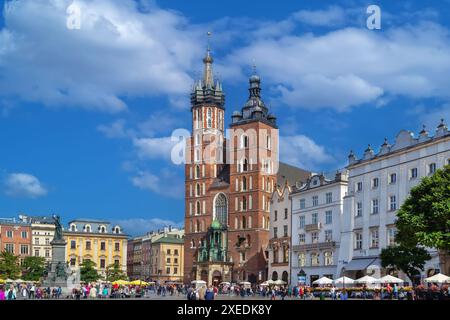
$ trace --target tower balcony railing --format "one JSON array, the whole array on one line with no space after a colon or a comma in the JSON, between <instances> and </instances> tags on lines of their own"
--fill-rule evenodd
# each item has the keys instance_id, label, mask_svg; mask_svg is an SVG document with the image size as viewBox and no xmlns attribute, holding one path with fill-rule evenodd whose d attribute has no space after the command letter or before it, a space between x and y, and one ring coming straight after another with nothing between
<instances>
[{"instance_id":1,"label":"tower balcony railing","mask_svg":"<svg viewBox=\"0 0 450 320\"><path fill-rule=\"evenodd\" d=\"M312 231L316 231L320 230L322 225L320 224L322 223L312 223L314 224L309 224L305 225L305 231L307 232Z\"/></svg>"}]
</instances>

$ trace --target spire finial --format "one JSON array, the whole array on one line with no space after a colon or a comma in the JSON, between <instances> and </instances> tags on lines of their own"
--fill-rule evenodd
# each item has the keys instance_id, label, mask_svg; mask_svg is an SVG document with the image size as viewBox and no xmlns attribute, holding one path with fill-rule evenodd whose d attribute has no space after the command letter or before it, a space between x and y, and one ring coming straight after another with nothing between
<instances>
[{"instance_id":1,"label":"spire finial","mask_svg":"<svg viewBox=\"0 0 450 320\"><path fill-rule=\"evenodd\" d=\"M211 49L210 48L210 38L212 33L208 31L207 34L208 38L207 45L207 52L205 58L203 59L204 65L205 63L204 70L204 79L203 79L205 87L213 87L213 76L212 67L213 59L210 53Z\"/></svg>"},{"instance_id":2,"label":"spire finial","mask_svg":"<svg viewBox=\"0 0 450 320\"><path fill-rule=\"evenodd\" d=\"M207 34L207 40L208 38L207 43L207 52L210 52L210 41L212 34L212 32L208 31Z\"/></svg>"}]
</instances>

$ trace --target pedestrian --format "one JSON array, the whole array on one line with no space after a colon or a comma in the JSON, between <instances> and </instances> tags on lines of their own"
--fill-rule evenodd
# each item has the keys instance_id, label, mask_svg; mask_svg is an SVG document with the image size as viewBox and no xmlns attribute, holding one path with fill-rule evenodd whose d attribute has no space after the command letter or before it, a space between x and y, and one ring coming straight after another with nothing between
<instances>
[{"instance_id":1,"label":"pedestrian","mask_svg":"<svg viewBox=\"0 0 450 320\"><path fill-rule=\"evenodd\" d=\"M35 297L35 293L36 289L35 284L32 284L30 288L29 294L29 298L32 299L36 298Z\"/></svg>"},{"instance_id":2,"label":"pedestrian","mask_svg":"<svg viewBox=\"0 0 450 320\"><path fill-rule=\"evenodd\" d=\"M11 284L9 288L6 293L6 300L16 300L16 290L12 284Z\"/></svg>"},{"instance_id":3,"label":"pedestrian","mask_svg":"<svg viewBox=\"0 0 450 320\"><path fill-rule=\"evenodd\" d=\"M4 288L1 284L0 286L0 301L5 300L6 296L5 298L5 293Z\"/></svg>"},{"instance_id":4,"label":"pedestrian","mask_svg":"<svg viewBox=\"0 0 450 320\"><path fill-rule=\"evenodd\" d=\"M95 286L94 286L90 289L89 296L92 299L96 299L97 295L97 290Z\"/></svg>"},{"instance_id":5,"label":"pedestrian","mask_svg":"<svg viewBox=\"0 0 450 320\"><path fill-rule=\"evenodd\" d=\"M209 286L205 293L205 300L214 300L214 290L211 285L210 288Z\"/></svg>"},{"instance_id":6,"label":"pedestrian","mask_svg":"<svg viewBox=\"0 0 450 320\"><path fill-rule=\"evenodd\" d=\"M332 300L336 300L336 290L335 286L332 286L330 290L330 292Z\"/></svg>"},{"instance_id":7,"label":"pedestrian","mask_svg":"<svg viewBox=\"0 0 450 320\"><path fill-rule=\"evenodd\" d=\"M21 292L22 294L23 299L27 299L28 295L28 291L26 286L24 285L22 288Z\"/></svg>"}]
</instances>

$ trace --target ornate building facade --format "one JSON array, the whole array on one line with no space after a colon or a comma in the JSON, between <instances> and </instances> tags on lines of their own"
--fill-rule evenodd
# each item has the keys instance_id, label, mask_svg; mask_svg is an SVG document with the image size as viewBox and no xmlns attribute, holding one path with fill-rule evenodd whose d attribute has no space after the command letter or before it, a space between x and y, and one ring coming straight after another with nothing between
<instances>
[{"instance_id":1,"label":"ornate building facade","mask_svg":"<svg viewBox=\"0 0 450 320\"><path fill-rule=\"evenodd\" d=\"M185 254L184 267L185 283L201 279L210 284L217 284L223 281L248 281L254 283L261 282L267 279L267 247L269 239L270 196L277 186L277 175L281 174L278 161L278 132L275 116L271 115L261 97L260 77L253 73L249 80L249 98L241 110L233 112L229 133L225 140L225 97L220 81L214 81L212 70L213 59L209 49L203 61L204 65L203 79L196 83L191 94L192 136L187 140L185 174Z\"/></svg>"},{"instance_id":2,"label":"ornate building facade","mask_svg":"<svg viewBox=\"0 0 450 320\"><path fill-rule=\"evenodd\" d=\"M365 274L378 276L396 271L382 268L380 258L380 253L383 248L395 245L396 228L395 224L398 210L409 195L411 188L419 184L422 178L433 174L438 169L450 164L450 132L442 119L432 136L424 127L416 137L413 132L403 130L398 133L393 144L389 144L387 138L376 153L370 145L359 160L352 151L349 156L349 164L347 168L349 172L348 193L344 198L344 208L341 229L341 244L337 272L355 278ZM439 263L438 252L434 249L428 249L432 259L425 264L425 272L421 273L422 278L441 272L447 274L450 270ZM408 279L402 272L398 272L397 276L411 283L412 279Z\"/></svg>"},{"instance_id":3,"label":"ornate building facade","mask_svg":"<svg viewBox=\"0 0 450 320\"><path fill-rule=\"evenodd\" d=\"M64 230L63 235L66 241L66 258L72 270L78 270L83 261L89 260L95 263L96 270L103 276L106 275L106 271L107 267L116 264L126 273L127 265L127 246L128 236L122 232L121 226L113 225L107 221L84 219L70 221L68 230Z\"/></svg>"}]
</instances>

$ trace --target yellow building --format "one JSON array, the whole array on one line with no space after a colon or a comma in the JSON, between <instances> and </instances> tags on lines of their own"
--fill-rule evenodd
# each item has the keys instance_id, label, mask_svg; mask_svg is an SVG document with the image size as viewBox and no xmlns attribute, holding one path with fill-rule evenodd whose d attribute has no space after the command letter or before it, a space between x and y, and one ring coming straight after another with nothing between
<instances>
[{"instance_id":1,"label":"yellow building","mask_svg":"<svg viewBox=\"0 0 450 320\"><path fill-rule=\"evenodd\" d=\"M184 241L183 236L175 234L164 234L166 235L151 242L150 268L150 278L154 281L158 281L161 283L168 281L183 282L184 252Z\"/></svg>"},{"instance_id":2,"label":"yellow building","mask_svg":"<svg viewBox=\"0 0 450 320\"><path fill-rule=\"evenodd\" d=\"M102 276L106 274L106 269L109 265L116 264L120 266L122 271L126 273L127 263L127 242L128 236L122 233L121 227L117 225L111 225L108 221L90 220L85 219L81 220L74 220L69 222L69 228L63 232L65 240L67 241L66 250L67 260L70 266L74 270L78 270L81 263L86 260L91 260L96 264L96 268Z\"/></svg>"}]
</instances>

